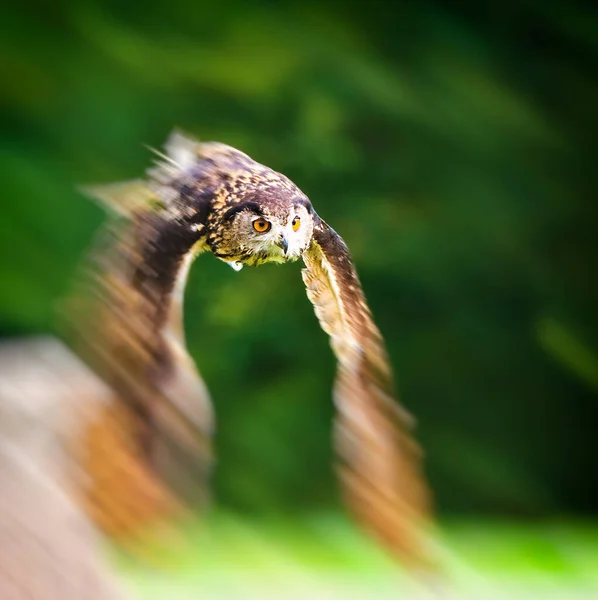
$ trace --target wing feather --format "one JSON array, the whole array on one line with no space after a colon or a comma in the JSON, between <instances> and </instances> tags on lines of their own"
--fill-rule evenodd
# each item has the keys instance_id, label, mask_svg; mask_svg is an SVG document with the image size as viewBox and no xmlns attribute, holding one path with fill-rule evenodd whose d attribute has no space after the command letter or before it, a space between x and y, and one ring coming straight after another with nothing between
<instances>
[{"instance_id":1,"label":"wing feather","mask_svg":"<svg viewBox=\"0 0 598 600\"><path fill-rule=\"evenodd\" d=\"M192 260L201 247L190 246L180 259L174 256L172 264L166 262L173 245L172 218L155 207L150 193L141 189L128 190L128 184L105 187L106 200L127 207L109 218L82 265L72 292L62 306L62 331L78 354L113 392L106 406L98 407L71 445L70 451L84 476L76 482L85 507L102 530L113 538L132 543L147 530L188 511L205 507L209 499L208 482L212 467L211 439L213 419L210 396L185 347L182 314L183 289ZM120 199L121 193L128 197L135 192L135 202Z\"/></svg>"},{"instance_id":2,"label":"wing feather","mask_svg":"<svg viewBox=\"0 0 598 600\"><path fill-rule=\"evenodd\" d=\"M405 562L421 564L428 561L427 526L431 521L430 498L421 467L421 451L411 435L414 420L395 400L393 376L382 337L372 318L348 250L341 237L316 215L312 242L303 257L306 267L302 273L309 297L322 328L330 337L332 348L338 360L338 369L334 392L337 415L335 426L335 443L339 462L338 469L347 505L362 525L392 553Z\"/></svg>"}]
</instances>

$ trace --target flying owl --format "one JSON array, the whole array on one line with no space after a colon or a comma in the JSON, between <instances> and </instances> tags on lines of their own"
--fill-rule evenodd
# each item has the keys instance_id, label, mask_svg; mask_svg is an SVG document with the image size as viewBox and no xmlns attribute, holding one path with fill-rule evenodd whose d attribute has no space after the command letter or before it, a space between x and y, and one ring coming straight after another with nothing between
<instances>
[{"instance_id":1,"label":"flying owl","mask_svg":"<svg viewBox=\"0 0 598 600\"><path fill-rule=\"evenodd\" d=\"M216 142L200 142L174 131L145 179L88 189L108 207L113 217L98 239L83 293L66 313L78 336L77 348L114 392L114 401L90 428L78 451L92 477L85 489L86 500L97 523L113 533L133 528L143 516L138 497L144 481L151 489L148 511L166 512L183 497L194 504L205 502L212 462L210 444L214 423L209 394L185 348L182 320L182 299L189 266L199 254L210 253L234 269L304 260L303 279L321 327L328 335L339 365L333 394L336 411L334 441L338 459L338 470L347 505L361 524L381 544L403 561L421 564L428 556L426 529L431 521L429 496L421 468L421 452L411 436L412 420L396 401L392 373L381 334L373 320L347 246L338 234L316 213L309 198L285 176L261 164L235 148ZM120 457L107 464L108 449L118 447L133 466L124 470ZM120 470L118 482L108 498L101 487ZM119 509L110 509L120 495Z\"/></svg>"}]
</instances>

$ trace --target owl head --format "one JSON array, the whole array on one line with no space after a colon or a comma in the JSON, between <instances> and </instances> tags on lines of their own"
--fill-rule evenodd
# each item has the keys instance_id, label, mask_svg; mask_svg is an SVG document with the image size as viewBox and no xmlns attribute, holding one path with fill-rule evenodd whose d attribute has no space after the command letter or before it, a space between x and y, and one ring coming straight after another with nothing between
<instances>
[{"instance_id":1,"label":"owl head","mask_svg":"<svg viewBox=\"0 0 598 600\"><path fill-rule=\"evenodd\" d=\"M198 142L175 132L166 144L167 153L150 174L154 180L171 190L176 187L177 191L193 202L202 201L208 193L210 210L204 221L206 230L205 242L211 253L239 271L244 265L255 266L270 262L281 263L297 260L311 243L314 223L314 213L311 203L305 194L285 176L255 161L241 151L221 143L209 142ZM196 190L201 190L202 199L197 197Z\"/></svg>"}]
</instances>

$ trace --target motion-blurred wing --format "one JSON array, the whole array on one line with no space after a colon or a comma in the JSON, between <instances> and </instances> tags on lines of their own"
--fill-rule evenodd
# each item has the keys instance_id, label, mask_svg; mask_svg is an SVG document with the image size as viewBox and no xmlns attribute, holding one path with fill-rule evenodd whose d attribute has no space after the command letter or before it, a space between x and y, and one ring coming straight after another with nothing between
<instances>
[{"instance_id":1,"label":"motion-blurred wing","mask_svg":"<svg viewBox=\"0 0 598 600\"><path fill-rule=\"evenodd\" d=\"M382 338L373 321L347 247L338 234L316 215L312 244L302 256L307 268L302 271L308 295L322 328L330 335L332 348L338 360L338 370L334 393L337 415L335 427L335 440L339 463L339 470L347 504L364 528L404 562L421 565L427 561L425 526L429 519L429 495L420 466L421 453L410 432L411 426L410 418L394 399L393 378Z\"/></svg>"},{"instance_id":2,"label":"motion-blurred wing","mask_svg":"<svg viewBox=\"0 0 598 600\"><path fill-rule=\"evenodd\" d=\"M87 417L86 425L70 448L82 474L80 488L87 511L102 529L113 538L129 542L149 528L167 522L183 512L204 508L208 499L209 477L212 463L211 442L213 419L209 394L185 347L182 323L182 296L188 269L199 248L177 255L180 232L189 230L176 222L168 211L164 211L153 192L138 181L100 189L102 200L113 207L112 217L103 228L85 263L73 293L63 307L64 330L73 347L112 391L111 400Z\"/></svg>"}]
</instances>

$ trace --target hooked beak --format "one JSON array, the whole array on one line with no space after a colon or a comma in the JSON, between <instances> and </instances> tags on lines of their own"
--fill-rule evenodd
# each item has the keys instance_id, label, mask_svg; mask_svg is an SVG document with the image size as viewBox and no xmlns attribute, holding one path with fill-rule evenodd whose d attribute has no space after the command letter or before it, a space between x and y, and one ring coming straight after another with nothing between
<instances>
[{"instance_id":1,"label":"hooked beak","mask_svg":"<svg viewBox=\"0 0 598 600\"><path fill-rule=\"evenodd\" d=\"M283 255L284 253L285 257L288 251L288 242L287 238L283 235L282 235L276 244L277 245L283 250Z\"/></svg>"}]
</instances>

